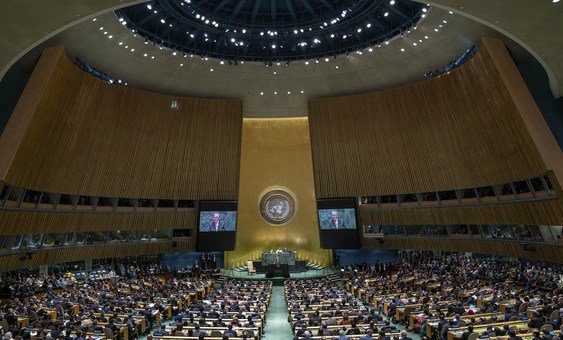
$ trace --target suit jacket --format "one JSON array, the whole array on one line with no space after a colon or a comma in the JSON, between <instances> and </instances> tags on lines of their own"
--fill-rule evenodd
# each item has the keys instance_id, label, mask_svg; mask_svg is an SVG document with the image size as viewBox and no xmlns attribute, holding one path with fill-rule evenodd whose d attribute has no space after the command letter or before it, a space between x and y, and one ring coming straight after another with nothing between
<instances>
[{"instance_id":1,"label":"suit jacket","mask_svg":"<svg viewBox=\"0 0 563 340\"><path fill-rule=\"evenodd\" d=\"M342 229L346 228L344 221L345 220L341 217L339 217L337 218L338 222L338 229ZM332 229L336 229L336 224L335 222L331 217L328 222L329 228Z\"/></svg>"},{"instance_id":2,"label":"suit jacket","mask_svg":"<svg viewBox=\"0 0 563 340\"><path fill-rule=\"evenodd\" d=\"M207 227L207 231L215 231L216 229L213 220L212 220L208 222ZM224 231L225 229L225 221L223 220L219 220L218 223L218 230L220 231Z\"/></svg>"}]
</instances>

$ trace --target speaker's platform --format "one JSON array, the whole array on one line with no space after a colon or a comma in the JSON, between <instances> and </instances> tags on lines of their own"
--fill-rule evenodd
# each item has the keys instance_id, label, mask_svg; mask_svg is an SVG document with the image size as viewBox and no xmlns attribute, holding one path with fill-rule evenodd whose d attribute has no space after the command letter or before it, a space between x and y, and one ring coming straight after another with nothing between
<instances>
[{"instance_id":1,"label":"speaker's platform","mask_svg":"<svg viewBox=\"0 0 563 340\"><path fill-rule=\"evenodd\" d=\"M289 266L289 273L299 273L306 272L308 269L307 265L307 261L296 260L295 265L291 266ZM257 274L267 274L268 272L268 266L262 266L262 265L261 261L253 261L253 265L255 269Z\"/></svg>"}]
</instances>

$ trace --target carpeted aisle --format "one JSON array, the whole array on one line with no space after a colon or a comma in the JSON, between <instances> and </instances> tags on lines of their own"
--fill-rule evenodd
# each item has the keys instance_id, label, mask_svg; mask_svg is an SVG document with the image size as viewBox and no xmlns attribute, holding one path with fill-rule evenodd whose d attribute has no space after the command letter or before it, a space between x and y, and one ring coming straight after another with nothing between
<instances>
[{"instance_id":1,"label":"carpeted aisle","mask_svg":"<svg viewBox=\"0 0 563 340\"><path fill-rule=\"evenodd\" d=\"M273 286L270 304L266 316L265 335L261 338L264 340L291 340L293 337L290 324L287 320L288 316L288 313L284 297L284 290L283 286Z\"/></svg>"}]
</instances>

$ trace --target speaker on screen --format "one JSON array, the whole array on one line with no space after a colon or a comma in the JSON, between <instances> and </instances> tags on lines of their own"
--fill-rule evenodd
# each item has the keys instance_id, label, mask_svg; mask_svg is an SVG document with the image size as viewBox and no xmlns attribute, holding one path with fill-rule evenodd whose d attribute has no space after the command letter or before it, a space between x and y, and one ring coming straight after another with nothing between
<instances>
[{"instance_id":1,"label":"speaker on screen","mask_svg":"<svg viewBox=\"0 0 563 340\"><path fill-rule=\"evenodd\" d=\"M317 204L318 210L318 216L321 240L321 246L326 249L355 249L360 247L359 236L357 227L356 206L356 198L346 198L344 199L332 199L318 200Z\"/></svg>"},{"instance_id":2,"label":"speaker on screen","mask_svg":"<svg viewBox=\"0 0 563 340\"><path fill-rule=\"evenodd\" d=\"M237 218L237 202L233 201L201 201L199 204L198 225L197 250L206 252L213 251L219 251L234 250L236 238Z\"/></svg>"}]
</instances>

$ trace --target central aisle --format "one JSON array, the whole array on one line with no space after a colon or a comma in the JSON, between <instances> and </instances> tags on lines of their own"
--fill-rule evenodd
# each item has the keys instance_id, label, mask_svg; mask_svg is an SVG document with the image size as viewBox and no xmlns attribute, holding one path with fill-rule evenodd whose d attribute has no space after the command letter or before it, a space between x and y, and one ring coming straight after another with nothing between
<instances>
[{"instance_id":1,"label":"central aisle","mask_svg":"<svg viewBox=\"0 0 563 340\"><path fill-rule=\"evenodd\" d=\"M273 286L270 303L266 316L265 333L263 340L289 340L293 338L293 335L290 324L288 321L288 313L284 296L284 286Z\"/></svg>"}]
</instances>

